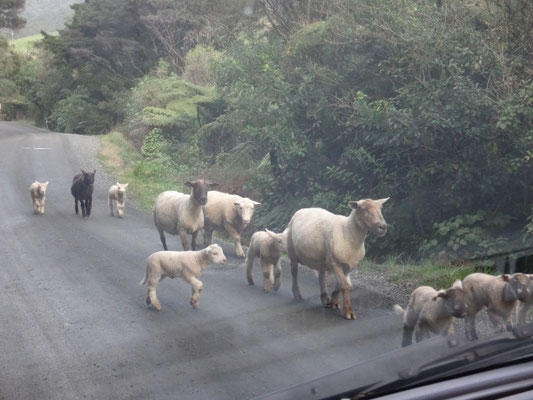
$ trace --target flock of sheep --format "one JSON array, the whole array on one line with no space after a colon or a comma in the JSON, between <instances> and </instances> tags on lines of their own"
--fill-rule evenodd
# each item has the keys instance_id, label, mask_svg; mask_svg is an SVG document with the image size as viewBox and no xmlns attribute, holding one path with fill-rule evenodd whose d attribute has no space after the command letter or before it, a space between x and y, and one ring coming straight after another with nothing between
<instances>
[{"instance_id":1,"label":"flock of sheep","mask_svg":"<svg viewBox=\"0 0 533 400\"><path fill-rule=\"evenodd\" d=\"M350 273L365 256L365 239L369 232L381 237L387 233L387 225L380 210L388 198L378 200L366 199L348 202L352 210L349 216L338 215L319 208L300 209L294 214L285 230L279 234L268 230L256 232L252 236L246 257L246 276L249 284L253 285L252 269L255 258L259 258L262 267L264 292L278 291L281 281L280 256L287 251L291 266L293 297L302 299L298 284L298 263L317 271L322 305L340 310L339 296L342 292L344 317L352 320L356 318L350 303ZM190 195L174 191L165 191L156 198L153 208L153 221L159 233L164 250L153 253L147 258L145 277L140 283L147 285L146 303L158 310L162 309L156 294L157 284L166 277L180 277L192 286L191 306L197 309L203 285L199 278L208 265L214 263L226 264L226 258L221 247L211 243L213 230L221 232L233 238L236 256L244 257L240 236L245 227L250 223L254 210L260 203L244 197L212 190L218 185L203 179L185 182L191 189ZM396 312L404 316L402 346L411 345L413 331L417 342L433 334L448 335L452 333L454 318L464 318L467 337L471 340L476 340L475 319L478 312L485 307L496 331L511 329L513 309L519 308L517 324L525 323L526 311L533 303L533 275L520 274L494 276L475 272L462 280L456 281L451 288L438 290L424 285L413 291L406 310L398 305L393 306ZM83 217L90 216L95 172L83 172L73 178L71 192L75 200L75 211L77 215L80 200ZM123 216L127 184L117 183L108 190L110 215L114 215L115 208L119 217ZM45 193L48 183L34 182L29 186L35 214L44 214ZM184 251L168 251L165 234L179 235ZM336 279L336 287L329 297L326 281L326 273L333 273ZM196 251L198 233L202 230L206 248ZM187 235L191 235L190 247Z\"/></svg>"}]
</instances>

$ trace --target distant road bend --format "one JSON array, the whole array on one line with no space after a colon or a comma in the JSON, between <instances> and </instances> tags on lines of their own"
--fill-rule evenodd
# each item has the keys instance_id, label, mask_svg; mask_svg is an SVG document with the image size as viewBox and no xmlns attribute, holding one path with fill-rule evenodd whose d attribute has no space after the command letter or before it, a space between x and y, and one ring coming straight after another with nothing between
<instances>
[{"instance_id":1,"label":"distant road bend","mask_svg":"<svg viewBox=\"0 0 533 400\"><path fill-rule=\"evenodd\" d=\"M157 289L163 310L157 313L145 304L145 288L138 285L144 273L146 256L163 249L150 215L137 209L130 201L127 205L124 219L108 216L106 193L113 181L97 162L98 138L52 132L16 123L0 122L0 220L1 286L0 315L0 399L244 399L309 380L399 347L401 323L391 313L371 308L365 300L365 291L354 282L352 302L358 318L355 322L344 320L341 313L320 307L318 282L313 272L300 266L300 286L305 302L293 302L289 269L284 268L280 292L263 294L261 268L254 268L256 286L248 286L242 260L235 257L231 244L224 248L229 264L210 266L202 276L204 287L198 311L189 306L190 287L180 280L164 280ZM92 212L88 220L74 214L74 202L70 192L71 179L81 169L97 169ZM48 181L46 214L33 215L28 186L35 180ZM180 248L179 239L170 235L167 240L171 251Z\"/></svg>"}]
</instances>

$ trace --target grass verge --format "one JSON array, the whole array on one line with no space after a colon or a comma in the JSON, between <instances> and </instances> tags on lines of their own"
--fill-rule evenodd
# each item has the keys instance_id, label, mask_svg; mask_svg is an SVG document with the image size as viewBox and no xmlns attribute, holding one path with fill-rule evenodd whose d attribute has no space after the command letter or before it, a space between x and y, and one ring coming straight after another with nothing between
<instances>
[{"instance_id":1,"label":"grass verge","mask_svg":"<svg viewBox=\"0 0 533 400\"><path fill-rule=\"evenodd\" d=\"M150 211L158 194L166 190L185 190L179 182L180 174L158 163L143 159L141 155L127 139L119 131L114 131L100 137L101 144L98 156L100 161L104 167L116 177L120 183L128 183L128 196L135 201L139 208L145 211Z\"/></svg>"}]
</instances>

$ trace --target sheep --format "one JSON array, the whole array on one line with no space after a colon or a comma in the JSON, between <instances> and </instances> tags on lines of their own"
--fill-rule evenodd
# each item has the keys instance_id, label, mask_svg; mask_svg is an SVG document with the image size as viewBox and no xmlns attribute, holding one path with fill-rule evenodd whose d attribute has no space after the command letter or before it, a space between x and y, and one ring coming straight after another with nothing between
<instances>
[{"instance_id":1,"label":"sheep","mask_svg":"<svg viewBox=\"0 0 533 400\"><path fill-rule=\"evenodd\" d=\"M206 268L211 263L215 263L226 264L226 258L221 247L215 244L198 251L186 251L182 252L174 251L159 251L152 254L147 258L146 265L146 271L144 279L139 283L142 285L147 284L148 288L147 292L146 303L153 306L156 310L161 311L161 306L156 294L156 289L159 282L166 277L174 278L180 277L192 286L192 295L190 299L190 304L194 309L198 309L200 295L203 289L203 283L198 279Z\"/></svg>"},{"instance_id":2,"label":"sheep","mask_svg":"<svg viewBox=\"0 0 533 400\"><path fill-rule=\"evenodd\" d=\"M185 182L185 185L192 188L192 193L188 195L175 191L166 191L160 194L156 199L153 208L153 221L159 233L164 250L168 250L164 233L165 232L175 236L179 234L184 251L189 251L189 246L187 238L188 233L192 234L191 246L192 250L196 250L196 245L197 235L204 225L204 217L202 209L208 201L208 190L218 185L199 178L198 180Z\"/></svg>"},{"instance_id":3,"label":"sheep","mask_svg":"<svg viewBox=\"0 0 533 400\"><path fill-rule=\"evenodd\" d=\"M529 277L524 274L518 273L511 275L506 274L498 277L482 273L474 273L467 276L463 281L463 286L465 293L466 302L468 306L468 314L465 320L465 329L468 340L478 340L475 327L475 318L478 312L486 306L490 321L493 325L495 331L503 331L512 329L512 312L518 300L523 301L527 298L531 291L529 287Z\"/></svg>"},{"instance_id":4,"label":"sheep","mask_svg":"<svg viewBox=\"0 0 533 400\"><path fill-rule=\"evenodd\" d=\"M412 344L412 335L416 325L418 324L418 328L415 334L417 342L429 337L431 332L445 336L453 334L453 323L455 318L464 318L467 314L467 307L462 282L458 278L451 287L446 290L442 289L438 291L431 287L427 286L423 286L419 287L412 292L407 309L405 311L399 304L394 305L394 310L399 314L404 316L402 347L404 347Z\"/></svg>"},{"instance_id":5,"label":"sheep","mask_svg":"<svg viewBox=\"0 0 533 400\"><path fill-rule=\"evenodd\" d=\"M71 189L71 194L73 195L75 202L75 213L78 214L78 201L80 201L81 208L83 218L90 216L92 205L92 197L94 186L94 181L96 169L92 172L86 172L82 169L82 174L76 174L73 178Z\"/></svg>"},{"instance_id":6,"label":"sheep","mask_svg":"<svg viewBox=\"0 0 533 400\"><path fill-rule=\"evenodd\" d=\"M36 181L30 185L30 192L33 205L34 214L44 214L45 210L45 199L46 189L49 182L41 183Z\"/></svg>"},{"instance_id":7,"label":"sheep","mask_svg":"<svg viewBox=\"0 0 533 400\"><path fill-rule=\"evenodd\" d=\"M528 310L533 306L533 274L525 274L529 279L529 284L528 286L530 291L529 291L528 295L522 302L518 304L517 309L517 325L521 325L525 323Z\"/></svg>"},{"instance_id":8,"label":"sheep","mask_svg":"<svg viewBox=\"0 0 533 400\"><path fill-rule=\"evenodd\" d=\"M302 299L297 281L298 267L298 262L319 272L319 281L322 304L333 309L340 309L338 300L341 289L343 294L343 312L346 319L356 319L355 314L350 305L350 292L352 285L349 276L350 271L365 257L364 241L369 231L380 237L384 236L387 231L387 225L381 213L382 206L389 198L379 200L365 199L357 201L351 201L347 204L352 210L348 217L334 214L326 210L318 208L299 209L293 216L288 225L287 238L287 249L291 265L293 297L298 300ZM337 280L337 284L330 300L327 293L326 272L333 272Z\"/></svg>"},{"instance_id":9,"label":"sheep","mask_svg":"<svg viewBox=\"0 0 533 400\"><path fill-rule=\"evenodd\" d=\"M117 183L111 186L108 192L108 197L110 213L111 216L114 216L114 203L116 206L117 215L122 218L123 216L125 204L126 196L126 189L129 183L123 184Z\"/></svg>"},{"instance_id":10,"label":"sheep","mask_svg":"<svg viewBox=\"0 0 533 400\"><path fill-rule=\"evenodd\" d=\"M254 285L252 274L252 269L255 256L260 258L263 274L263 284L264 292L268 293L273 289L275 291L279 290L281 274L280 258L282 252L286 251L286 230L281 233L275 233L266 229L263 231L256 232L252 235L245 262L247 266L246 274L249 285Z\"/></svg>"},{"instance_id":11,"label":"sheep","mask_svg":"<svg viewBox=\"0 0 533 400\"><path fill-rule=\"evenodd\" d=\"M249 224L254 212L254 207L261 205L261 203L236 195L229 194L216 191L210 191L210 202L204 208L205 221L204 232L204 244L209 246L212 242L212 234L214 230L230 235L233 239L235 243L235 251L237 256L242 257L246 256L241 246L241 241L240 236L245 227Z\"/></svg>"}]
</instances>

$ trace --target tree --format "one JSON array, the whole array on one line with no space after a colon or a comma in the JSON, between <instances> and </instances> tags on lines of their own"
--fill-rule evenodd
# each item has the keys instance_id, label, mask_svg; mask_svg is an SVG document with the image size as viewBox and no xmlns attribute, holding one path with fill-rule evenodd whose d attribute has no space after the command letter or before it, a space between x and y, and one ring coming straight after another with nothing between
<instances>
[{"instance_id":1,"label":"tree","mask_svg":"<svg viewBox=\"0 0 533 400\"><path fill-rule=\"evenodd\" d=\"M26 22L24 18L20 17L19 13L24 9L25 4L25 0L0 0L0 28L17 29L23 27Z\"/></svg>"}]
</instances>

